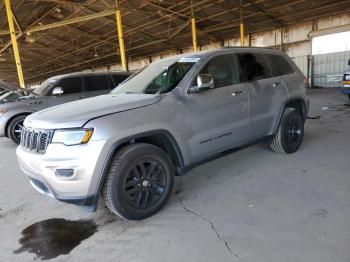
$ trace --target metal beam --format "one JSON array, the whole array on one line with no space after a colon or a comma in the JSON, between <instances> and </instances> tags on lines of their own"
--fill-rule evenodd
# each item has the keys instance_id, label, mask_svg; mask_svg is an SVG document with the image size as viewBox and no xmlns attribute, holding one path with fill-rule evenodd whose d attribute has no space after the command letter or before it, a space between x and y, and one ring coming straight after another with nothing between
<instances>
[{"instance_id":1,"label":"metal beam","mask_svg":"<svg viewBox=\"0 0 350 262\"><path fill-rule=\"evenodd\" d=\"M93 14L75 18L70 19L58 22L40 26L36 26L28 29L25 31L26 33L31 32L29 33L34 32L46 30L64 26L85 21L94 19L102 17L109 16L115 14L115 10L113 8L112 10L108 10Z\"/></svg>"},{"instance_id":2,"label":"metal beam","mask_svg":"<svg viewBox=\"0 0 350 262\"><path fill-rule=\"evenodd\" d=\"M196 23L196 21L194 11L193 4L193 0L191 0L191 20L192 34L193 50L195 53L197 50L197 45L198 47L197 40Z\"/></svg>"},{"instance_id":3,"label":"metal beam","mask_svg":"<svg viewBox=\"0 0 350 262\"><path fill-rule=\"evenodd\" d=\"M282 26L280 29L280 50L283 50L283 45L284 31L284 30Z\"/></svg>"},{"instance_id":4,"label":"metal beam","mask_svg":"<svg viewBox=\"0 0 350 262\"><path fill-rule=\"evenodd\" d=\"M240 39L241 45L243 48L244 44L244 30L243 15L242 4L242 0L240 0Z\"/></svg>"},{"instance_id":5,"label":"metal beam","mask_svg":"<svg viewBox=\"0 0 350 262\"><path fill-rule=\"evenodd\" d=\"M15 30L11 5L10 0L5 0L6 11L7 15L9 28L10 32L13 49L14 53L17 70L19 82L21 88L25 88L22 66L20 56Z\"/></svg>"},{"instance_id":6,"label":"metal beam","mask_svg":"<svg viewBox=\"0 0 350 262\"><path fill-rule=\"evenodd\" d=\"M252 34L250 33L248 33L248 47L251 47L252 45Z\"/></svg>"},{"instance_id":7,"label":"metal beam","mask_svg":"<svg viewBox=\"0 0 350 262\"><path fill-rule=\"evenodd\" d=\"M124 71L126 71L128 70L126 60L125 49L123 31L122 27L121 14L120 9L119 0L115 0L116 6L116 15L117 29L119 45L119 51L120 53L122 66Z\"/></svg>"},{"instance_id":8,"label":"metal beam","mask_svg":"<svg viewBox=\"0 0 350 262\"><path fill-rule=\"evenodd\" d=\"M56 5L55 7L54 7L37 19L29 26L29 28L34 25L38 23L44 19L52 13L57 7ZM0 51L0 54L4 52L12 45L12 41L8 41ZM18 39L24 35L24 32L19 33L16 37L16 39Z\"/></svg>"},{"instance_id":9,"label":"metal beam","mask_svg":"<svg viewBox=\"0 0 350 262\"><path fill-rule=\"evenodd\" d=\"M11 11L12 13L13 19L18 29L21 33L23 32L22 28L14 12L13 13L13 9L11 7Z\"/></svg>"},{"instance_id":10,"label":"metal beam","mask_svg":"<svg viewBox=\"0 0 350 262\"><path fill-rule=\"evenodd\" d=\"M90 7L101 8L105 8L106 6L106 4L102 5L98 5L86 3L82 3L69 1L57 0L28 0L26 1L36 2L40 2L55 3L70 7Z\"/></svg>"}]
</instances>

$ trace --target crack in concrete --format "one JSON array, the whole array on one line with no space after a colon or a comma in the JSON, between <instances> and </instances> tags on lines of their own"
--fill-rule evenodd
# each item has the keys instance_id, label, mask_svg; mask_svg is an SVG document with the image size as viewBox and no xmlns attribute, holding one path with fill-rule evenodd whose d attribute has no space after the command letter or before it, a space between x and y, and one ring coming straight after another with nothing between
<instances>
[{"instance_id":1,"label":"crack in concrete","mask_svg":"<svg viewBox=\"0 0 350 262\"><path fill-rule=\"evenodd\" d=\"M237 258L239 258L237 254L234 254L231 248L228 243L225 239L218 231L215 226L214 222L211 221L211 220L197 212L187 207L177 194L176 197L179 202L185 211L186 211L200 218L210 224L211 228L214 232L219 240L223 242L228 252Z\"/></svg>"}]
</instances>

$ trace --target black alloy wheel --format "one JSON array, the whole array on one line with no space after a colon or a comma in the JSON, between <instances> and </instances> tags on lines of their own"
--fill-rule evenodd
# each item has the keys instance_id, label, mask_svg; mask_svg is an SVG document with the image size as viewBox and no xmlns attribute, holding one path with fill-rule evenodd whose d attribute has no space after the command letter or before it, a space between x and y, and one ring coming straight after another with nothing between
<instances>
[{"instance_id":1,"label":"black alloy wheel","mask_svg":"<svg viewBox=\"0 0 350 262\"><path fill-rule=\"evenodd\" d=\"M12 140L12 142L18 145L19 145L21 141L21 137L23 126L24 121L27 115L21 115L12 119L9 123L7 129L7 133L8 137Z\"/></svg>"},{"instance_id":2,"label":"black alloy wheel","mask_svg":"<svg viewBox=\"0 0 350 262\"><path fill-rule=\"evenodd\" d=\"M117 151L112 160L102 192L102 196L108 208L114 213L124 218L132 220L140 220L148 217L156 213L165 205L171 194L174 182L174 168L170 158L166 152L160 148L151 144L141 143L136 143L124 146Z\"/></svg>"},{"instance_id":3,"label":"black alloy wheel","mask_svg":"<svg viewBox=\"0 0 350 262\"><path fill-rule=\"evenodd\" d=\"M161 197L165 192L166 180L165 168L160 162L155 159L147 159L147 158L136 163L131 169L125 177L123 184L123 193L125 198L133 207L138 208L145 209L150 208L157 204Z\"/></svg>"}]
</instances>

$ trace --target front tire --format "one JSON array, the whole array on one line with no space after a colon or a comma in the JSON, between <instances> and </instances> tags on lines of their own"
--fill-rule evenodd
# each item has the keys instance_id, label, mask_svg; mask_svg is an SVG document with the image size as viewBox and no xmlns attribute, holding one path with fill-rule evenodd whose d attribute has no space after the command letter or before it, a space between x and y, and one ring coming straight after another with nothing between
<instances>
[{"instance_id":1,"label":"front tire","mask_svg":"<svg viewBox=\"0 0 350 262\"><path fill-rule=\"evenodd\" d=\"M28 115L21 115L12 119L9 123L7 129L7 134L11 141L16 144L19 145L21 140L21 135L24 121L27 116Z\"/></svg>"},{"instance_id":2,"label":"front tire","mask_svg":"<svg viewBox=\"0 0 350 262\"><path fill-rule=\"evenodd\" d=\"M103 198L110 211L124 218L131 220L140 220L148 217L159 211L165 205L171 194L174 181L174 169L171 161L168 155L160 148L149 144L141 143L138 143L125 146L116 153L111 163L102 193Z\"/></svg>"},{"instance_id":3,"label":"front tire","mask_svg":"<svg viewBox=\"0 0 350 262\"><path fill-rule=\"evenodd\" d=\"M291 108L287 108L283 114L280 124L276 133L269 145L274 152L286 154L290 154L296 152L299 148L303 140L304 134L304 121L299 111Z\"/></svg>"}]
</instances>

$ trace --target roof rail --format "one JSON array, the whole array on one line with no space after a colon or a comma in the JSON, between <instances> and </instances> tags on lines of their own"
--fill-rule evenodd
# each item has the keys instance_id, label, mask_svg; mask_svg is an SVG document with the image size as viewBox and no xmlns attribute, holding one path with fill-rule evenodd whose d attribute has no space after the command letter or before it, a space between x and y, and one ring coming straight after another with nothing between
<instances>
[{"instance_id":1,"label":"roof rail","mask_svg":"<svg viewBox=\"0 0 350 262\"><path fill-rule=\"evenodd\" d=\"M273 48L269 47L249 47L243 46L245 47L237 46L226 46L219 48L222 49L239 49L244 48L248 49L250 48L259 49L263 49L274 50Z\"/></svg>"}]
</instances>

